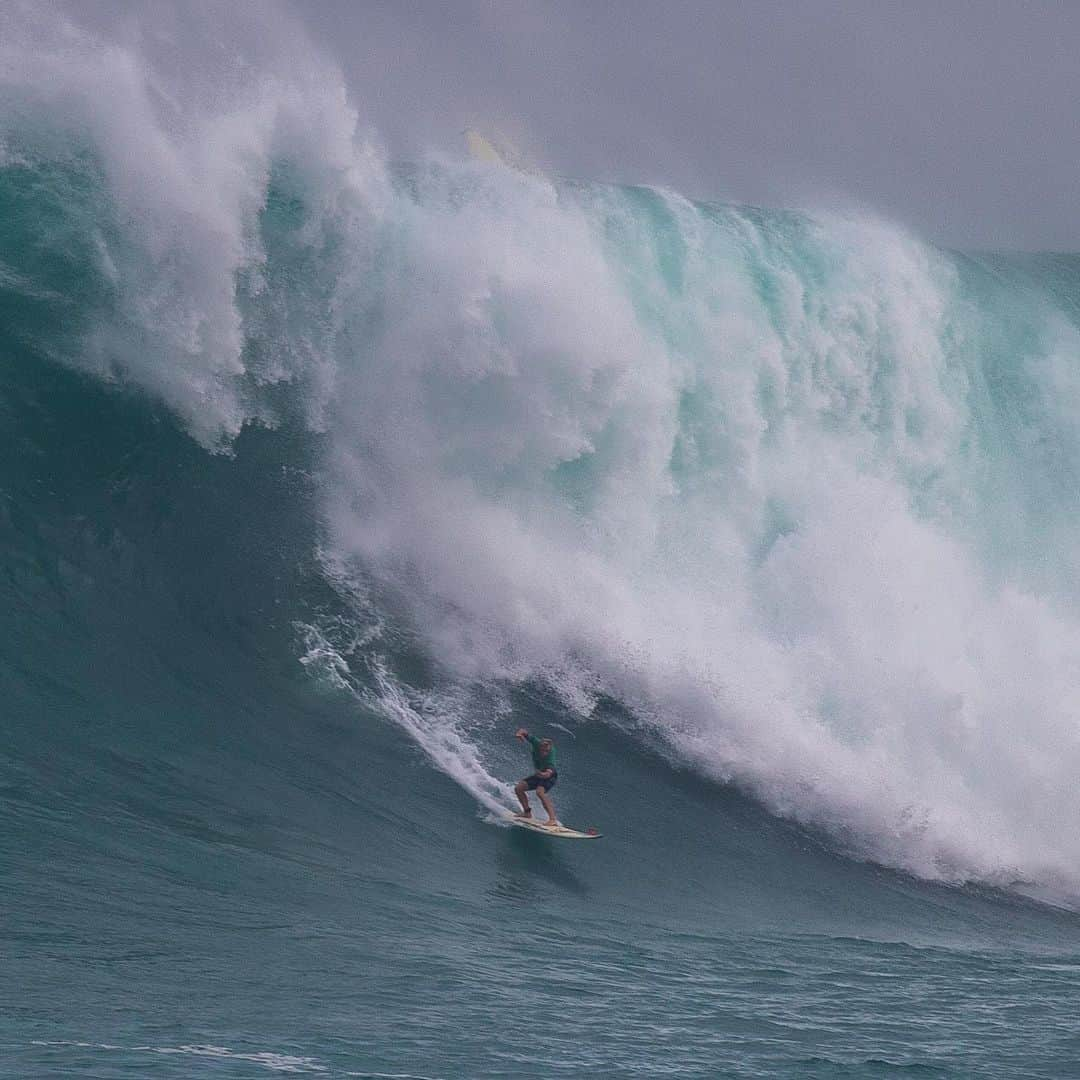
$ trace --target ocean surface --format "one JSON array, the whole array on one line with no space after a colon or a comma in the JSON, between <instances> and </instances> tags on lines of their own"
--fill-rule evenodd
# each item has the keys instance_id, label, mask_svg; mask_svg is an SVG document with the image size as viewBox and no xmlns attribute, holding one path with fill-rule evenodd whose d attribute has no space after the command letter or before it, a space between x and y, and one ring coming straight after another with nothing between
<instances>
[{"instance_id":1,"label":"ocean surface","mask_svg":"<svg viewBox=\"0 0 1080 1080\"><path fill-rule=\"evenodd\" d=\"M38 8L10 5L0 16L0 1069L2 1077L716 1078L1080 1077L1080 256L951 253L865 211L772 210L690 200L671 190L564 179L467 155L390 161L331 65L227 23L232 48L214 50L193 31L107 37ZM504 826L513 782L530 770L516 727L556 739L560 817L605 833L598 843L561 842Z\"/></svg>"}]
</instances>

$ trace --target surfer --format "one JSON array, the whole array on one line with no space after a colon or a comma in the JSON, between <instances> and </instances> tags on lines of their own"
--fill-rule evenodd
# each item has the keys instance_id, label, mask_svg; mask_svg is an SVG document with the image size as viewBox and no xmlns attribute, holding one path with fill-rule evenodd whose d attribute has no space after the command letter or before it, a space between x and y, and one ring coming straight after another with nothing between
<instances>
[{"instance_id":1,"label":"surfer","mask_svg":"<svg viewBox=\"0 0 1080 1080\"><path fill-rule=\"evenodd\" d=\"M535 791L548 816L547 826L555 826L559 824L554 807L549 796L550 791L557 781L555 744L548 738L542 739L528 733L526 729L520 727L515 734L518 739L531 745L534 770L533 774L519 781L515 786L515 792L522 807L522 812L518 817L531 818L532 812L526 791Z\"/></svg>"}]
</instances>

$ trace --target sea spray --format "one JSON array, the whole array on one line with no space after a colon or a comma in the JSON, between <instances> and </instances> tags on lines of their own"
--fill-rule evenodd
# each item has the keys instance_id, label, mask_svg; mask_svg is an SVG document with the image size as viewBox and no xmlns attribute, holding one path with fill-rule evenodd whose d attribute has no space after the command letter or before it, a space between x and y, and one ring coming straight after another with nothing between
<instances>
[{"instance_id":1,"label":"sea spray","mask_svg":"<svg viewBox=\"0 0 1080 1080\"><path fill-rule=\"evenodd\" d=\"M543 681L563 689L581 716L599 693L622 701L682 758L750 788L780 812L831 828L853 850L930 876L1068 879L1073 856L1050 823L1072 800L1075 622L1046 586L1003 571L994 522L1011 514L997 498L1023 461L996 459L985 450L1008 417L980 414L981 341L997 331L1026 343L1047 312L1036 304L1014 328L974 303L954 259L881 222L694 206L669 193L568 185L436 162L408 192L393 270L372 299L381 332L343 360L328 487L330 544L389 592L453 681ZM1039 355L1017 355L1028 411L1049 400L1034 377ZM1047 798L1044 762L1057 754L1064 767ZM1049 507L1029 525L1031 542L1061 509Z\"/></svg>"}]
</instances>

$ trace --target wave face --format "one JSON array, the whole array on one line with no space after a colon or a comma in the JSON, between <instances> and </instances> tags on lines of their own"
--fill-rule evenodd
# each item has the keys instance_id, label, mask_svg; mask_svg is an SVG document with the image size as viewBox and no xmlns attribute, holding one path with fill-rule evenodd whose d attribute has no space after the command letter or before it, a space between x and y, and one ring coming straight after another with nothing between
<instances>
[{"instance_id":1,"label":"wave face","mask_svg":"<svg viewBox=\"0 0 1080 1080\"><path fill-rule=\"evenodd\" d=\"M1021 892L1073 907L1080 896L1080 838L1060 824L1080 815L1078 540L1080 473L1080 257L961 256L863 214L788 212L692 202L671 191L553 179L483 161L389 162L361 127L336 74L277 24L248 25L209 11L207 32L237 43L227 61L182 26L131 39L13 6L0 17L0 408L4 640L0 662L12 722L2 777L11 817L2 854L20 888L13 965L44 1001L41 934L87 992L78 1022L57 1003L26 1012L17 1037L23 1076L120 1053L127 1067L335 1073L355 1064L328 1023L266 1049L253 1031L298 1032L290 979L352 998L363 1067L477 1076L555 1068L513 1041L502 1064L483 1057L481 1029L450 1007L442 1019L466 1041L440 1050L415 1033L417 988L484 984L490 1009L521 991L506 972L551 960L514 926L523 905L581 965L553 976L545 1007L562 1008L574 993L625 995L608 1028L629 1041L617 1053L568 1028L560 1053L582 1074L643 1075L671 1060L680 1009L716 1011L743 1050L703 1045L677 1059L686 1076L754 1066L749 1075L840 1075L832 1067L1033 1068L976 1026L953 1035L987 1057L944 1060L919 1039L918 949L879 941L921 942L949 970L1000 981L1000 946L1075 950L1073 918L1028 904ZM807 1036L805 1023L756 1044L717 993L733 980L782 1028L785 974L865 964L895 968L910 991L911 1026L884 1057L842 1034L842 994L807 1009L835 1040ZM567 764L558 804L575 825L596 819L610 839L587 865L489 827L522 763L507 737L518 724L556 728ZM1047 1076L1071 1014L1058 959L994 989L993 1009L1044 994L1063 1018L1044 1027ZM115 1026L93 999L153 985L173 1023ZM206 1005L186 1010L161 989L196 953ZM248 965L262 974L254 1021L222 991ZM318 983L341 940L372 982ZM672 963L701 968L703 983L660 987ZM868 1032L897 1007L867 988ZM865 947L774 934L876 935ZM271 949L291 975L266 969L266 936L299 923ZM423 956L451 954L465 942L454 971L425 970ZM361 931L343 914L363 902Z\"/></svg>"}]
</instances>

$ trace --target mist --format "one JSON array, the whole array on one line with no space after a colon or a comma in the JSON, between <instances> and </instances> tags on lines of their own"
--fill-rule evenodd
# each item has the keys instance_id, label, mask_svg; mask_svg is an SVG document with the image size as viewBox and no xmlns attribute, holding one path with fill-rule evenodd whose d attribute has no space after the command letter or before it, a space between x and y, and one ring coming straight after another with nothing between
<instances>
[{"instance_id":1,"label":"mist","mask_svg":"<svg viewBox=\"0 0 1080 1080\"><path fill-rule=\"evenodd\" d=\"M361 114L401 157L460 147L460 131L469 125L507 140L543 168L572 177L665 185L696 198L821 209L848 206L874 210L947 247L1073 250L1080 242L1073 179L1077 171L1074 104L1080 97L1080 70L1073 47L1080 38L1080 9L1060 4L927 3L868 5L837 0L815 3L596 2L577 4L530 0L508 4L474 1L444 5L376 0L361 4L336 2L292 6L311 34L343 67Z\"/></svg>"}]
</instances>

